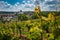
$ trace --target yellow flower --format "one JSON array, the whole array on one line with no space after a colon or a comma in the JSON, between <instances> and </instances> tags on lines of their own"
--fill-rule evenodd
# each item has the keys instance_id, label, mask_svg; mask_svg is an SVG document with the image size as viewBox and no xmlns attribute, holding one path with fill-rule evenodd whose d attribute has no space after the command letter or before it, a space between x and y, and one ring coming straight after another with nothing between
<instances>
[{"instance_id":1,"label":"yellow flower","mask_svg":"<svg viewBox=\"0 0 60 40\"><path fill-rule=\"evenodd\" d=\"M52 34L50 34L50 38L54 38L54 35Z\"/></svg>"},{"instance_id":2,"label":"yellow flower","mask_svg":"<svg viewBox=\"0 0 60 40\"><path fill-rule=\"evenodd\" d=\"M32 27L30 30L30 32L33 32L38 30L40 29L36 26L37 27Z\"/></svg>"},{"instance_id":3,"label":"yellow flower","mask_svg":"<svg viewBox=\"0 0 60 40\"><path fill-rule=\"evenodd\" d=\"M25 22L29 23L32 22L30 21L32 20L29 20Z\"/></svg>"},{"instance_id":4,"label":"yellow flower","mask_svg":"<svg viewBox=\"0 0 60 40\"><path fill-rule=\"evenodd\" d=\"M54 13L49 13L48 16L49 21L50 20L54 20L55 18Z\"/></svg>"}]
</instances>

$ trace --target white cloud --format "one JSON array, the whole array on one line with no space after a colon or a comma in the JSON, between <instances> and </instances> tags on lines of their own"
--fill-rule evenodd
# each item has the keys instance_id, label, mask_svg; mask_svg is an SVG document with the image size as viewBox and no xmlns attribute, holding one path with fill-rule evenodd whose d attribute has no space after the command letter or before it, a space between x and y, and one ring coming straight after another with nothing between
<instances>
[{"instance_id":1,"label":"white cloud","mask_svg":"<svg viewBox=\"0 0 60 40\"><path fill-rule=\"evenodd\" d=\"M24 0L23 3L26 3Z\"/></svg>"},{"instance_id":2,"label":"white cloud","mask_svg":"<svg viewBox=\"0 0 60 40\"><path fill-rule=\"evenodd\" d=\"M23 0L23 4L20 4L18 1L16 4L12 5L6 2L2 1L0 1L0 11L21 11L19 10L28 11L33 11L35 7L34 2L36 1L34 0L29 1L31 0L26 1L28 2L24 1ZM42 11L49 11L54 10L56 9L52 9L48 6L55 6L51 4L52 5L48 5L44 4L47 3L45 2L49 0L46 0L42 3L41 1L40 6L40 7ZM60 8L57 9L60 10ZM51 1L53 0L50 0ZM31 2L33 3L30 3Z\"/></svg>"},{"instance_id":3,"label":"white cloud","mask_svg":"<svg viewBox=\"0 0 60 40\"><path fill-rule=\"evenodd\" d=\"M47 1L54 1L52 0L44 0Z\"/></svg>"},{"instance_id":4,"label":"white cloud","mask_svg":"<svg viewBox=\"0 0 60 40\"><path fill-rule=\"evenodd\" d=\"M30 0L33 1L37 1L35 0Z\"/></svg>"},{"instance_id":5,"label":"white cloud","mask_svg":"<svg viewBox=\"0 0 60 40\"><path fill-rule=\"evenodd\" d=\"M29 3L30 3L30 1L26 1Z\"/></svg>"},{"instance_id":6,"label":"white cloud","mask_svg":"<svg viewBox=\"0 0 60 40\"><path fill-rule=\"evenodd\" d=\"M27 11L34 10L34 6L35 6L32 2L30 5L30 1L25 2L25 1L22 2L26 4L20 4L18 1L17 3L13 5L9 4L6 2L2 1L2 5L1 2L0 3L1 6L0 6L0 10L3 11L3 10L8 11L17 11L21 10L25 11L23 10ZM8 6L9 6L9 8L5 8ZM30 8L25 7L28 6ZM7 5L6 6L6 4L7 4ZM2 9L1 7L2 6Z\"/></svg>"}]
</instances>

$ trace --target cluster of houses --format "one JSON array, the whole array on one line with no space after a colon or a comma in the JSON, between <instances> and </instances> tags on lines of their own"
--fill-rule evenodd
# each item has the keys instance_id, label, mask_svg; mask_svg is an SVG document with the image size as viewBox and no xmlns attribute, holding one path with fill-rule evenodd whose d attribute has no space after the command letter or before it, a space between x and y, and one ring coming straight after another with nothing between
<instances>
[{"instance_id":1,"label":"cluster of houses","mask_svg":"<svg viewBox=\"0 0 60 40\"><path fill-rule=\"evenodd\" d=\"M34 15L34 11L24 11L20 10L20 11L15 12L17 11L13 12L9 11L11 12L8 11L0 11L0 20L5 20L9 21L13 20L17 20L17 15L22 14L26 14L28 17L32 15L33 13ZM48 12L43 11L44 14L50 13Z\"/></svg>"},{"instance_id":2,"label":"cluster of houses","mask_svg":"<svg viewBox=\"0 0 60 40\"><path fill-rule=\"evenodd\" d=\"M24 11L24 12L21 10L17 12L13 12L9 11L11 12L5 11L0 11L0 20L3 20L1 19L9 21L15 19L13 20L17 19L17 14L25 14L30 15L34 13L29 11Z\"/></svg>"},{"instance_id":3,"label":"cluster of houses","mask_svg":"<svg viewBox=\"0 0 60 40\"><path fill-rule=\"evenodd\" d=\"M3 20L1 19L9 21L15 18L16 20L15 16L18 14L23 14L23 12L22 11L18 12L10 12L4 11L0 11L0 20Z\"/></svg>"}]
</instances>

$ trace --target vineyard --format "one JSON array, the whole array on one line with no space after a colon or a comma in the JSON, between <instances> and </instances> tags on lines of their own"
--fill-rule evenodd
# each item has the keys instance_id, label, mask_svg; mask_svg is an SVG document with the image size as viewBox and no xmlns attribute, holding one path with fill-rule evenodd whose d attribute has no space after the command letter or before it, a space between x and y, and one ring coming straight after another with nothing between
<instances>
[{"instance_id":1,"label":"vineyard","mask_svg":"<svg viewBox=\"0 0 60 40\"><path fill-rule=\"evenodd\" d=\"M14 22L0 22L0 40L60 40L60 16L57 16L57 19L56 22L55 21L51 22L51 21L46 21L42 19L42 23L39 18L37 17L38 19L27 19L27 17L23 16L22 17L20 16L20 18L19 21L14 21ZM20 20L21 18L22 20ZM35 16L34 17L36 18ZM18 17L19 18L19 17ZM24 17L24 18L23 18ZM23 20L24 19L24 20Z\"/></svg>"}]
</instances>

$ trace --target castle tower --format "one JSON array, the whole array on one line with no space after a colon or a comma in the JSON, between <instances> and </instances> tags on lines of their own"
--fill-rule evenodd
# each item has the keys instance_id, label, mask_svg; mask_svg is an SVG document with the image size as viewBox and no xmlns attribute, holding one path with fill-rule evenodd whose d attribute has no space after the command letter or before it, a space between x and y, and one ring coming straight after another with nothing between
<instances>
[{"instance_id":1,"label":"castle tower","mask_svg":"<svg viewBox=\"0 0 60 40\"><path fill-rule=\"evenodd\" d=\"M35 7L34 12L36 13L40 13L41 12L40 8L40 4L38 0L36 0L35 3Z\"/></svg>"},{"instance_id":2,"label":"castle tower","mask_svg":"<svg viewBox=\"0 0 60 40\"><path fill-rule=\"evenodd\" d=\"M40 5L39 0L35 0L35 7L34 11L37 16L41 19L42 19L42 13L41 15Z\"/></svg>"}]
</instances>

